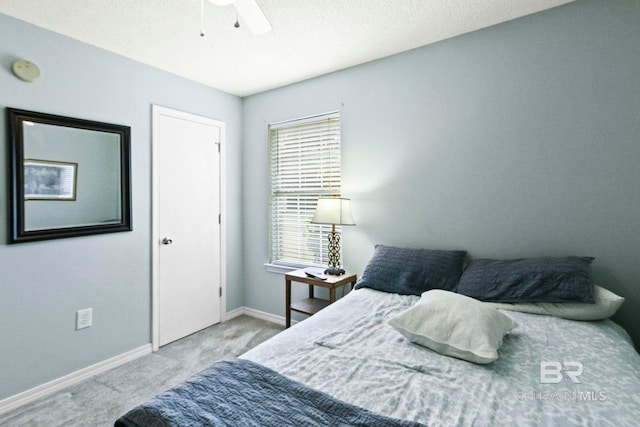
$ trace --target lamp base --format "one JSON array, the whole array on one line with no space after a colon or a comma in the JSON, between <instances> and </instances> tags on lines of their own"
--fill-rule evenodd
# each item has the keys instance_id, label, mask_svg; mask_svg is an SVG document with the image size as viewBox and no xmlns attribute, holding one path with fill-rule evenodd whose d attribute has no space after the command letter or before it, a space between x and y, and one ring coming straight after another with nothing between
<instances>
[{"instance_id":1,"label":"lamp base","mask_svg":"<svg viewBox=\"0 0 640 427\"><path fill-rule=\"evenodd\" d=\"M331 231L328 235L328 264L329 268L340 269L340 235L335 232L335 226L333 226Z\"/></svg>"},{"instance_id":2,"label":"lamp base","mask_svg":"<svg viewBox=\"0 0 640 427\"><path fill-rule=\"evenodd\" d=\"M330 275L339 276L345 274L345 270L338 268L337 268L330 267L326 269L325 268L324 273Z\"/></svg>"}]
</instances>

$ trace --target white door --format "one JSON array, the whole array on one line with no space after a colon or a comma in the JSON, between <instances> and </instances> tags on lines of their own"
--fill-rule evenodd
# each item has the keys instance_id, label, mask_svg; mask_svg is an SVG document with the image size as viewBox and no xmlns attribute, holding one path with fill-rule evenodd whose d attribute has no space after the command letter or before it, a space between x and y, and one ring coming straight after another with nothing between
<instances>
[{"instance_id":1,"label":"white door","mask_svg":"<svg viewBox=\"0 0 640 427\"><path fill-rule=\"evenodd\" d=\"M221 179L220 147L224 133L224 124L215 120L154 106L153 126L154 214L154 272L158 275L154 279L154 289L158 295L154 299L154 312L157 317L154 322L154 349L217 323L221 320L222 277L221 266Z\"/></svg>"}]
</instances>

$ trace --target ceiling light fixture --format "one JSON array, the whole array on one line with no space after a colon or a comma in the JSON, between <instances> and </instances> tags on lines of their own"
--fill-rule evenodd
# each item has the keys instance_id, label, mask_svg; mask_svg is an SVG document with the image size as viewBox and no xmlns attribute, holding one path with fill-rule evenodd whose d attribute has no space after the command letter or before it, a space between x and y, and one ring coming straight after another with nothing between
<instances>
[{"instance_id":1,"label":"ceiling light fixture","mask_svg":"<svg viewBox=\"0 0 640 427\"><path fill-rule=\"evenodd\" d=\"M268 32L272 29L271 25L258 4L256 0L207 0L217 6L227 6L233 4L236 10L237 14L253 35L260 35ZM240 24L237 18L234 24L234 28L239 28ZM201 36L204 36L204 30L201 30Z\"/></svg>"}]
</instances>

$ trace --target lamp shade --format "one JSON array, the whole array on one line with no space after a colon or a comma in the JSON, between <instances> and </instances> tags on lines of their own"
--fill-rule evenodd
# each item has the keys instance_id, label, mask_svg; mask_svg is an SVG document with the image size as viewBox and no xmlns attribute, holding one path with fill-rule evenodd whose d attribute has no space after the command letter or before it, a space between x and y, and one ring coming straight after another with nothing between
<instances>
[{"instance_id":1,"label":"lamp shade","mask_svg":"<svg viewBox=\"0 0 640 427\"><path fill-rule=\"evenodd\" d=\"M329 198L319 198L317 204L315 213L311 223L320 224L343 225L355 225L351 211L350 198L331 197Z\"/></svg>"}]
</instances>

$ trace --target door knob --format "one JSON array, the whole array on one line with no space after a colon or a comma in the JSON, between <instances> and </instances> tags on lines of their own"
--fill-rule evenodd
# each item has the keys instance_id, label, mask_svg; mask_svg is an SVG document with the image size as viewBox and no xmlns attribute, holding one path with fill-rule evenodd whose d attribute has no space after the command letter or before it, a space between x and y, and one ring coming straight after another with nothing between
<instances>
[{"instance_id":1,"label":"door knob","mask_svg":"<svg viewBox=\"0 0 640 427\"><path fill-rule=\"evenodd\" d=\"M173 239L170 239L166 237L162 239L161 243L165 245L169 245L173 243L172 240Z\"/></svg>"}]
</instances>

